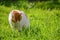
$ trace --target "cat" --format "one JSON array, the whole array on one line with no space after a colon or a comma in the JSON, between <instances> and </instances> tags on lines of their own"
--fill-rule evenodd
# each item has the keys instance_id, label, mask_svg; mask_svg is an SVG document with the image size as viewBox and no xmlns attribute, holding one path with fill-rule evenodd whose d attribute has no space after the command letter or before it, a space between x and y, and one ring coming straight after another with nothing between
<instances>
[{"instance_id":1,"label":"cat","mask_svg":"<svg viewBox=\"0 0 60 40\"><path fill-rule=\"evenodd\" d=\"M9 19L8 17L9 21L9 23L12 29L17 29L18 31L22 31L23 29L31 27L30 26L30 20L29 20L27 15L22 11L18 10L12 10L9 15Z\"/></svg>"}]
</instances>

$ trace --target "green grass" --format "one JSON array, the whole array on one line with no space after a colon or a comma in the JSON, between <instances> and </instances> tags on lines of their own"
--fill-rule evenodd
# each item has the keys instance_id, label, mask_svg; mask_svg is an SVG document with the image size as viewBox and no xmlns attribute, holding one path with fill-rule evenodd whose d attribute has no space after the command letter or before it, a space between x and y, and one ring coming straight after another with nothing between
<instances>
[{"instance_id":1,"label":"green grass","mask_svg":"<svg viewBox=\"0 0 60 40\"><path fill-rule=\"evenodd\" d=\"M8 16L10 11L14 9L15 8L11 7L0 6L0 40L60 40L60 10L58 10L54 9L50 11L50 10L34 9L32 8L33 9L29 9L19 8L19 10L23 10L28 16L30 20L30 28L27 30L21 31L23 32L19 32L16 30L12 30L9 25L8 20Z\"/></svg>"}]
</instances>

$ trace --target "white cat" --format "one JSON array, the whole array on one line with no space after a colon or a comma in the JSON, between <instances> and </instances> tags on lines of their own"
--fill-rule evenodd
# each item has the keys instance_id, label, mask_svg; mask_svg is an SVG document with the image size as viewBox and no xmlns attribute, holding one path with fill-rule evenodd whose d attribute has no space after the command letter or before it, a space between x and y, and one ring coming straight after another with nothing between
<instances>
[{"instance_id":1,"label":"white cat","mask_svg":"<svg viewBox=\"0 0 60 40\"><path fill-rule=\"evenodd\" d=\"M11 28L16 29L19 31L22 31L24 27L25 28L29 28L30 27L30 23L28 18L24 12L22 11L16 10L12 10L9 15L9 23L11 27Z\"/></svg>"}]
</instances>

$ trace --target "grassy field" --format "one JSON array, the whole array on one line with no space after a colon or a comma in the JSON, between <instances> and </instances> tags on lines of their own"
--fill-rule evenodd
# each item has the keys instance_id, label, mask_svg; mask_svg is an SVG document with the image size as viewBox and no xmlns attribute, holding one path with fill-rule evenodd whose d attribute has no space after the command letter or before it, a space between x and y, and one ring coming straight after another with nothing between
<instances>
[{"instance_id":1,"label":"grassy field","mask_svg":"<svg viewBox=\"0 0 60 40\"><path fill-rule=\"evenodd\" d=\"M60 10L52 9L54 10L49 10L35 9L31 8L33 9L29 9L19 8L19 10L23 10L28 16L30 20L30 24L31 24L29 29L27 30L21 31L23 32L18 32L17 30L13 30L13 32L9 25L8 18L9 12L15 8L11 7L0 6L0 40L60 40Z\"/></svg>"}]
</instances>

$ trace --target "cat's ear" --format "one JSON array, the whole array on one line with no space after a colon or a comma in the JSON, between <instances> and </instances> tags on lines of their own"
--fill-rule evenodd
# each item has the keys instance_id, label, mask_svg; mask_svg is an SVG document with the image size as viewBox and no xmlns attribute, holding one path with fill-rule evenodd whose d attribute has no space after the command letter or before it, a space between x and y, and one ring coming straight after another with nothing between
<instances>
[{"instance_id":1,"label":"cat's ear","mask_svg":"<svg viewBox=\"0 0 60 40\"><path fill-rule=\"evenodd\" d=\"M17 16L17 20L20 21L22 18L22 13L19 13Z\"/></svg>"}]
</instances>

